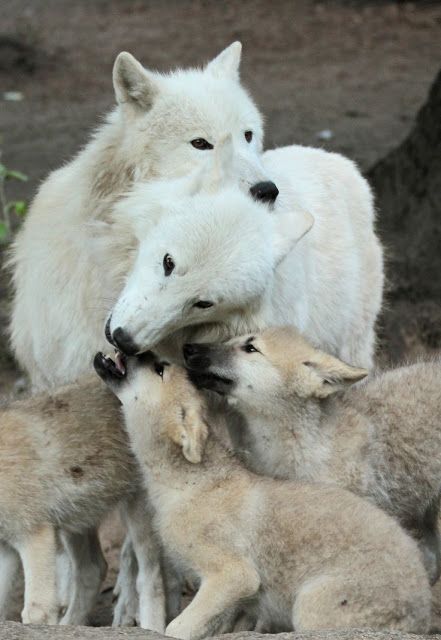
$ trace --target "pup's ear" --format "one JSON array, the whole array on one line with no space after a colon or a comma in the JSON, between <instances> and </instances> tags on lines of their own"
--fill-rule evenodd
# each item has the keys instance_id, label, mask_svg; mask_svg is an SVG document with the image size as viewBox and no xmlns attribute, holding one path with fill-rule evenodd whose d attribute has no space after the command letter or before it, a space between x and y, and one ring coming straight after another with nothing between
<instances>
[{"instance_id":1,"label":"pup's ear","mask_svg":"<svg viewBox=\"0 0 441 640\"><path fill-rule=\"evenodd\" d=\"M199 410L183 405L180 409L180 415L177 422L169 432L172 440L182 448L182 452L185 458L190 462L194 464L201 463L208 434L208 427Z\"/></svg>"},{"instance_id":2,"label":"pup's ear","mask_svg":"<svg viewBox=\"0 0 441 640\"><path fill-rule=\"evenodd\" d=\"M226 77L235 80L239 80L239 69L241 58L242 45L238 40L230 45L214 58L206 67L206 71L218 77Z\"/></svg>"},{"instance_id":3,"label":"pup's ear","mask_svg":"<svg viewBox=\"0 0 441 640\"><path fill-rule=\"evenodd\" d=\"M320 398L325 398L332 394L345 388L363 379L368 375L368 371L364 369L351 366L334 357L319 351L316 351L313 358L309 361L304 362L303 366L307 368L308 373L307 386L310 391L310 395Z\"/></svg>"},{"instance_id":4,"label":"pup's ear","mask_svg":"<svg viewBox=\"0 0 441 640\"><path fill-rule=\"evenodd\" d=\"M273 241L273 247L276 264L280 263L283 258L288 254L302 237L310 231L314 223L314 217L308 212L303 210L299 210L295 212L283 213L274 213L275 219L275 225Z\"/></svg>"},{"instance_id":5,"label":"pup's ear","mask_svg":"<svg viewBox=\"0 0 441 640\"><path fill-rule=\"evenodd\" d=\"M147 112L152 106L155 98L159 91L158 80L152 73L147 71L129 52L121 52L116 58L113 69L113 81L115 94L118 104L127 104Z\"/></svg>"}]
</instances>

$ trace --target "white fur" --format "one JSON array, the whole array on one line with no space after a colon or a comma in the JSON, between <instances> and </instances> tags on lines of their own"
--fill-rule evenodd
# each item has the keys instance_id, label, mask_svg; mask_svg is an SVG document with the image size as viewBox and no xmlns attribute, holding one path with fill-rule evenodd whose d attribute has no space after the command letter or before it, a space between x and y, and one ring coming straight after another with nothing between
<instances>
[{"instance_id":1,"label":"white fur","mask_svg":"<svg viewBox=\"0 0 441 640\"><path fill-rule=\"evenodd\" d=\"M361 366L371 367L374 347L374 324L381 304L383 275L381 247L374 233L372 200L369 188L351 163L340 156L302 147L290 147L265 154L265 160L282 189L274 211L253 201L234 187L222 186L222 179L217 180L218 193L194 193L194 180L188 180L190 197L185 196L182 184L178 185L179 198L164 191L162 202L148 185L141 185L116 207L114 220L120 240L131 224L136 240L133 253L114 280L121 282L127 273L125 285L112 312L111 332L121 326L141 350L158 347L158 343L178 338L177 343L196 337L189 328L201 326L203 338L225 338L242 330L253 331L280 322L297 326L317 344ZM165 276L162 264L165 254L171 255L176 265L172 274ZM198 299L213 302L212 308L200 309L193 306ZM212 184L212 168L206 177L206 184ZM114 253L121 254L122 248L115 244ZM129 237L123 237L123 246L129 245Z\"/></svg>"},{"instance_id":2,"label":"white fur","mask_svg":"<svg viewBox=\"0 0 441 640\"><path fill-rule=\"evenodd\" d=\"M239 82L240 43L234 43L202 70L181 70L165 75L146 71L129 53L120 54L115 64L114 82L118 105L92 139L73 161L50 175L40 188L13 249L12 261L15 292L11 322L12 345L18 361L31 377L34 387L43 388L75 379L90 366L88 358L105 345L102 329L105 317L118 294L121 283L112 280L111 275L115 267L121 267L121 255L107 255L104 264L96 261L96 244L90 240L99 225L105 225L114 203L136 182L175 178L199 169L212 162L212 151L195 149L190 143L194 138L203 138L215 145L230 133L234 149L232 170L246 192L256 182L269 179L260 161L263 134L261 117L253 102ZM245 142L244 131L254 131L251 143Z\"/></svg>"}]
</instances>

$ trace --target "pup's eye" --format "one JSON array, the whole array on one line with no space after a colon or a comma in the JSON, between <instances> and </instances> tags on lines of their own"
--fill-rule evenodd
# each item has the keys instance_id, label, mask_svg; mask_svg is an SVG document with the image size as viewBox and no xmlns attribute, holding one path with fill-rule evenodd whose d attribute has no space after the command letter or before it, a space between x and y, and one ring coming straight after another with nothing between
<instances>
[{"instance_id":1,"label":"pup's eye","mask_svg":"<svg viewBox=\"0 0 441 640\"><path fill-rule=\"evenodd\" d=\"M213 303L214 302L201 300L197 302L192 305L197 308L205 309L213 306L215 304Z\"/></svg>"},{"instance_id":2,"label":"pup's eye","mask_svg":"<svg viewBox=\"0 0 441 640\"><path fill-rule=\"evenodd\" d=\"M244 135L247 142L250 143L253 137L253 132L251 131L246 131Z\"/></svg>"},{"instance_id":3,"label":"pup's eye","mask_svg":"<svg viewBox=\"0 0 441 640\"><path fill-rule=\"evenodd\" d=\"M251 343L250 343L243 345L241 348L244 352L249 353L259 352L258 351L258 349Z\"/></svg>"},{"instance_id":4,"label":"pup's eye","mask_svg":"<svg viewBox=\"0 0 441 640\"><path fill-rule=\"evenodd\" d=\"M170 254L165 254L164 258L163 259L163 264L164 272L165 276L169 276L175 268L175 264L172 257L171 258Z\"/></svg>"},{"instance_id":5,"label":"pup's eye","mask_svg":"<svg viewBox=\"0 0 441 640\"><path fill-rule=\"evenodd\" d=\"M213 145L206 140L202 138L199 138L192 140L191 143L193 147L199 150L208 150L213 149Z\"/></svg>"},{"instance_id":6,"label":"pup's eye","mask_svg":"<svg viewBox=\"0 0 441 640\"><path fill-rule=\"evenodd\" d=\"M154 367L155 371L161 378L163 377L164 369L164 365L160 363L155 363Z\"/></svg>"}]
</instances>

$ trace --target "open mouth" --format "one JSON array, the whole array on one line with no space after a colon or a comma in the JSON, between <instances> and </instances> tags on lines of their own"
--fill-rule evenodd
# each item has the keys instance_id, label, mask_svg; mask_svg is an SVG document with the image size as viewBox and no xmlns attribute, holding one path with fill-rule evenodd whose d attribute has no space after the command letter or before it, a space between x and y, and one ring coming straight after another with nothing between
<instances>
[{"instance_id":1,"label":"open mouth","mask_svg":"<svg viewBox=\"0 0 441 640\"><path fill-rule=\"evenodd\" d=\"M233 386L235 382L227 377L223 377L213 373L206 373L208 372L201 373L191 369L187 368L187 372L190 380L198 389L206 389L214 391L220 395L227 395Z\"/></svg>"},{"instance_id":2,"label":"open mouth","mask_svg":"<svg viewBox=\"0 0 441 640\"><path fill-rule=\"evenodd\" d=\"M97 353L94 359L94 367L97 373L104 379L122 379L126 376L127 370L127 360L126 356L116 349L113 358L100 352Z\"/></svg>"}]
</instances>

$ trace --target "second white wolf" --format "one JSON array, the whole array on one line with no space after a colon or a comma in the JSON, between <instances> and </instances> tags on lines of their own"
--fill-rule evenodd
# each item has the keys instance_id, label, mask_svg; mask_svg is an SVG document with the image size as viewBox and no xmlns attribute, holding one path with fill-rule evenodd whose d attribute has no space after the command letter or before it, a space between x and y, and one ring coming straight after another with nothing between
<instances>
[{"instance_id":1,"label":"second white wolf","mask_svg":"<svg viewBox=\"0 0 441 640\"><path fill-rule=\"evenodd\" d=\"M427 631L430 623L430 588L417 545L390 516L357 496L337 487L303 484L260 477L247 470L221 441L223 431L208 424L202 395L193 387L184 369L158 361L152 353L126 361L124 376L116 375L112 360L99 353L95 359L97 371L122 402L127 429L154 506L156 527L167 554L180 568L193 573L201 583L196 596L181 614L168 625L166 634L177 638L197 640L213 633L224 616L241 606L253 617L257 615L265 628L276 631L366 627L422 633Z\"/></svg>"}]
</instances>

